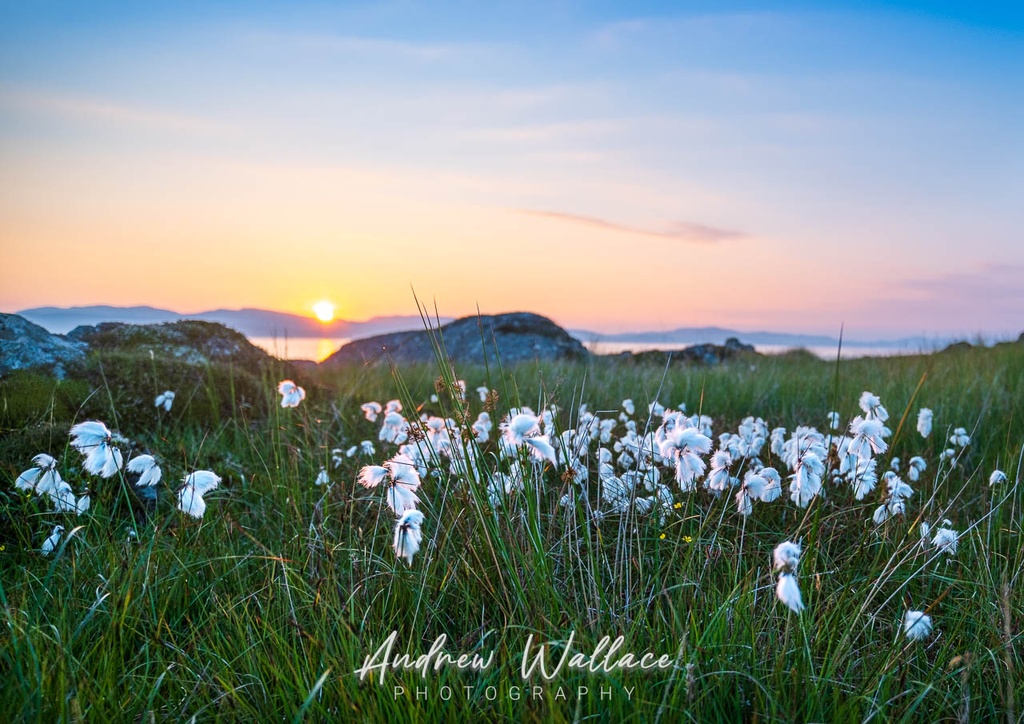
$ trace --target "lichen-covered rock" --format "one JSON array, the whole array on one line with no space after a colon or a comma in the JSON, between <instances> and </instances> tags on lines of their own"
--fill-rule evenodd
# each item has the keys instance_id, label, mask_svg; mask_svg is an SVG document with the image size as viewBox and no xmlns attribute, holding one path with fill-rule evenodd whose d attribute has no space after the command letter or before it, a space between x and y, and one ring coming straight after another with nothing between
<instances>
[{"instance_id":1,"label":"lichen-covered rock","mask_svg":"<svg viewBox=\"0 0 1024 724\"><path fill-rule=\"evenodd\" d=\"M139 325L113 322L77 327L67 334L69 339L86 343L91 351L102 352L114 351L135 354L152 352L154 357L173 358L192 365L202 365L219 362L230 362L254 371L267 363L271 358L267 353L251 344L241 333L217 323L192 320L184 320L167 323Z\"/></svg>"},{"instance_id":2,"label":"lichen-covered rock","mask_svg":"<svg viewBox=\"0 0 1024 724\"><path fill-rule=\"evenodd\" d=\"M22 369L37 368L47 369L60 379L65 377L68 365L83 360L87 346L81 342L50 333L45 329L17 315L9 314L0 314L0 374Z\"/></svg>"},{"instance_id":3,"label":"lichen-covered rock","mask_svg":"<svg viewBox=\"0 0 1024 724\"><path fill-rule=\"evenodd\" d=\"M283 378L299 378L290 362L277 359L251 344L241 333L217 323L189 320L167 323L147 325L109 323L75 328L68 336L88 344L89 351L79 374L86 383L105 392L92 398L83 412L96 416L109 415L115 409L121 426L126 429L141 430L151 428L163 411L154 404L156 393L169 389L177 393L169 415L173 419L207 424L231 418L260 419L277 405L276 383Z\"/></svg>"},{"instance_id":4,"label":"lichen-covered rock","mask_svg":"<svg viewBox=\"0 0 1024 724\"><path fill-rule=\"evenodd\" d=\"M486 359L491 362L500 359L504 363L539 360L584 360L590 355L582 344L549 319L536 314L520 312L495 315L482 315L458 319L431 332L424 330L381 335L348 343L320 364L325 367L384 362L390 359L396 363L431 363L437 359L432 341L432 335L443 348L442 356L456 363L483 364Z\"/></svg>"},{"instance_id":5,"label":"lichen-covered rock","mask_svg":"<svg viewBox=\"0 0 1024 724\"><path fill-rule=\"evenodd\" d=\"M729 337L723 345L707 344L700 344L673 351L653 350L634 353L626 352L610 356L615 359L629 363L665 365L670 359L674 362L685 362L709 365L716 365L744 354L756 354L754 346L740 342L737 338Z\"/></svg>"}]
</instances>

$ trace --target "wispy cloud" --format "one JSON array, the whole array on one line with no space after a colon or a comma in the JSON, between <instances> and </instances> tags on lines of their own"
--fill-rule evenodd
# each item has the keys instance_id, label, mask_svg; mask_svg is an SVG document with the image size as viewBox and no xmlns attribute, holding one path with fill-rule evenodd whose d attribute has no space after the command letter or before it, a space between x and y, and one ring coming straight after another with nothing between
<instances>
[{"instance_id":1,"label":"wispy cloud","mask_svg":"<svg viewBox=\"0 0 1024 724\"><path fill-rule=\"evenodd\" d=\"M951 272L927 278L911 279L904 282L902 287L922 300L932 302L951 302L955 304L986 303L994 307L1012 305L1018 309L1024 308L1024 265L1016 264L984 264L973 270Z\"/></svg>"},{"instance_id":2,"label":"wispy cloud","mask_svg":"<svg viewBox=\"0 0 1024 724\"><path fill-rule=\"evenodd\" d=\"M0 89L0 109L18 112L61 116L78 120L95 121L118 125L145 127L159 130L186 133L211 133L225 130L217 124L191 116L144 109L108 101L103 99L55 93L25 90Z\"/></svg>"},{"instance_id":3,"label":"wispy cloud","mask_svg":"<svg viewBox=\"0 0 1024 724\"><path fill-rule=\"evenodd\" d=\"M1000 264L986 263L967 269L906 279L896 282L884 293L865 301L860 311L865 325L878 326L880 319L905 331L914 329L969 335L987 332L1003 335L1017 335L1024 327L1021 311L1024 307L1024 265L1011 263Z\"/></svg>"},{"instance_id":4,"label":"wispy cloud","mask_svg":"<svg viewBox=\"0 0 1024 724\"><path fill-rule=\"evenodd\" d=\"M691 222L675 221L660 229L646 228L622 224L599 218L553 211L542 210L520 209L520 213L571 223L579 224L614 232L663 238L694 243L711 243L744 238L749 236L742 232L718 228Z\"/></svg>"}]
</instances>

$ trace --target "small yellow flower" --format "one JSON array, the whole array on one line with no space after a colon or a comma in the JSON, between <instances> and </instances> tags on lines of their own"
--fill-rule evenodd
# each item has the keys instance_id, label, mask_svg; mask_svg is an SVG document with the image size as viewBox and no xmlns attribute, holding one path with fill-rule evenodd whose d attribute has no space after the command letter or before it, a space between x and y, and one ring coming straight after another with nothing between
<instances>
[{"instance_id":1,"label":"small yellow flower","mask_svg":"<svg viewBox=\"0 0 1024 724\"><path fill-rule=\"evenodd\" d=\"M693 540L691 536L684 536L682 540L686 543L692 543Z\"/></svg>"},{"instance_id":2,"label":"small yellow flower","mask_svg":"<svg viewBox=\"0 0 1024 724\"><path fill-rule=\"evenodd\" d=\"M680 502L676 502L673 507L676 509L681 509L682 507L682 503Z\"/></svg>"},{"instance_id":3,"label":"small yellow flower","mask_svg":"<svg viewBox=\"0 0 1024 724\"><path fill-rule=\"evenodd\" d=\"M659 539L663 540L666 538L666 534L665 533L661 533L663 534L660 534Z\"/></svg>"}]
</instances>

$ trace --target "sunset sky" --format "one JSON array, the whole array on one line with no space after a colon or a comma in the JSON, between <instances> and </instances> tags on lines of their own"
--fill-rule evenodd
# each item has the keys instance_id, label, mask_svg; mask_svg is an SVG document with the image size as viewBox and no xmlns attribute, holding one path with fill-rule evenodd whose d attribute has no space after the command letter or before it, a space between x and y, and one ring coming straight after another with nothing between
<instances>
[{"instance_id":1,"label":"sunset sky","mask_svg":"<svg viewBox=\"0 0 1024 724\"><path fill-rule=\"evenodd\" d=\"M248 306L312 315L315 302L329 299L345 319L416 313L413 292L445 316L524 310L546 314L567 327L612 331L706 325L837 334L841 324L852 339L922 334L1020 334L1024 322L1024 11L972 3L764 3L550 2L533 3L1 2L0 7L0 312L47 305L149 305L187 312Z\"/></svg>"}]
</instances>

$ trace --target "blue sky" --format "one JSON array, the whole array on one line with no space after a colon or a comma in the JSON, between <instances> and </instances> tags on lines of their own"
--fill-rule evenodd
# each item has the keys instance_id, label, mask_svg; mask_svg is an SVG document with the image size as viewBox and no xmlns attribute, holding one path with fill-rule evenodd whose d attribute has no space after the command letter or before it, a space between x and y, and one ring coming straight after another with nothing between
<instances>
[{"instance_id":1,"label":"blue sky","mask_svg":"<svg viewBox=\"0 0 1024 724\"><path fill-rule=\"evenodd\" d=\"M49 304L152 304L185 311L245 305L302 312L325 297L351 318L414 311L410 287L448 315L530 309L572 327L653 329L706 324L835 333L842 324L857 337L915 334L1017 334L1024 328L1024 203L1024 25L1021 10L998 5L937 3L294 3L3 3L0 22L0 251L10 262L0 274L0 310ZM108 273L83 275L78 252L94 249Z\"/></svg>"}]
</instances>

